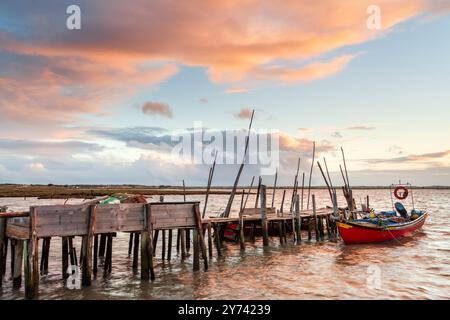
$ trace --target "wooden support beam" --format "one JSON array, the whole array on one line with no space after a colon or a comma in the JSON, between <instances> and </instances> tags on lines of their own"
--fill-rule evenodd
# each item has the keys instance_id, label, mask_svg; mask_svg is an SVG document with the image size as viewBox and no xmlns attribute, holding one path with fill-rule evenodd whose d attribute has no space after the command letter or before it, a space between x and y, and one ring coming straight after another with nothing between
<instances>
[{"instance_id":1,"label":"wooden support beam","mask_svg":"<svg viewBox=\"0 0 450 320\"><path fill-rule=\"evenodd\" d=\"M162 247L161 254L161 258L164 262L166 250L166 230L162 230L162 234L161 232L162 238Z\"/></svg>"}]
</instances>

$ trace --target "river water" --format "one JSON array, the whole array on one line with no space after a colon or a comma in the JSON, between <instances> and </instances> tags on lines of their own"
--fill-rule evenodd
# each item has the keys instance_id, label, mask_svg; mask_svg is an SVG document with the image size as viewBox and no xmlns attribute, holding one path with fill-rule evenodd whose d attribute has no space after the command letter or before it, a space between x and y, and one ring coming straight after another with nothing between
<instances>
[{"instance_id":1,"label":"river water","mask_svg":"<svg viewBox=\"0 0 450 320\"><path fill-rule=\"evenodd\" d=\"M416 209L428 209L430 216L422 230L415 233L412 237L381 244L345 245L341 242L325 242L305 241L296 246L290 238L287 245L280 245L277 237L272 238L269 249L264 249L259 238L255 243L247 242L246 251L241 253L238 244L225 243L223 258L216 258L216 250L208 271L192 272L192 255L182 262L174 247L172 262L162 261L158 249L156 263L156 280L152 282L141 282L139 273L134 275L132 268L132 259L127 255L129 234L120 233L114 238L112 274L104 279L101 271L90 288L68 289L61 280L61 242L59 238L52 239L49 268L49 275L40 279L39 299L450 299L450 228L448 216L450 209L450 190L414 190L415 205ZM354 190L357 203L369 194L371 206L379 210L391 209L389 190ZM11 210L27 210L30 205L49 204L61 204L65 200L39 200L35 198L0 198L0 205L8 205ZM25 289L13 290L8 267L0 294L0 299L23 299ZM212 215L224 209L228 198L222 195L212 195L209 200L208 213ZM330 205L327 190L314 190L318 205ZM283 191L278 189L274 203L279 207ZM165 201L181 201L183 196L165 196ZM205 196L189 196L187 200L203 201ZM239 206L241 197L237 197L234 204L235 211ZM247 206L254 206L254 198L250 197ZM74 204L82 200L74 199L67 202ZM405 200L405 205L409 210L412 204ZM151 201L158 201L159 197L155 196ZM81 242L76 241L78 251ZM268 205L272 197L268 195Z\"/></svg>"}]
</instances>

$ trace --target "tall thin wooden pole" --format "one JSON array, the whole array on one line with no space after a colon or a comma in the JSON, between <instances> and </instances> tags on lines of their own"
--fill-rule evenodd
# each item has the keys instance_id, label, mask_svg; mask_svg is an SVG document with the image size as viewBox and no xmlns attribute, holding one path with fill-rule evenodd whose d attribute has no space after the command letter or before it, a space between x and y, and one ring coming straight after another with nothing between
<instances>
[{"instance_id":1,"label":"tall thin wooden pole","mask_svg":"<svg viewBox=\"0 0 450 320\"><path fill-rule=\"evenodd\" d=\"M276 191L277 184L278 170L277 168L276 171L274 180L274 184L272 198L271 206L272 208L274 207L274 203Z\"/></svg>"},{"instance_id":2,"label":"tall thin wooden pole","mask_svg":"<svg viewBox=\"0 0 450 320\"><path fill-rule=\"evenodd\" d=\"M311 164L309 180L308 189L307 207L307 210L309 210L310 193L311 189L311 185L313 169L315 157L315 140L313 143L313 149L312 160Z\"/></svg>"},{"instance_id":3,"label":"tall thin wooden pole","mask_svg":"<svg viewBox=\"0 0 450 320\"><path fill-rule=\"evenodd\" d=\"M324 158L324 162L327 174L331 189L333 189L333 186L331 178L329 172L327 164L325 157Z\"/></svg>"},{"instance_id":4,"label":"tall thin wooden pole","mask_svg":"<svg viewBox=\"0 0 450 320\"><path fill-rule=\"evenodd\" d=\"M244 210L246 207L247 202L254 182L255 176L253 176L252 179L250 186L246 195L245 201L243 207Z\"/></svg>"},{"instance_id":5,"label":"tall thin wooden pole","mask_svg":"<svg viewBox=\"0 0 450 320\"><path fill-rule=\"evenodd\" d=\"M202 214L202 218L204 218L205 217L208 200L211 186L214 174L217 156L218 152L216 150L215 156L215 160L214 160L212 168L210 168L210 170L208 180L206 193L204 206Z\"/></svg>"},{"instance_id":6,"label":"tall thin wooden pole","mask_svg":"<svg viewBox=\"0 0 450 320\"><path fill-rule=\"evenodd\" d=\"M260 175L258 182L258 186L255 202L255 208L259 207L258 206L259 198L260 194L260 190L262 183L262 178Z\"/></svg>"},{"instance_id":7,"label":"tall thin wooden pole","mask_svg":"<svg viewBox=\"0 0 450 320\"><path fill-rule=\"evenodd\" d=\"M245 164L245 160L247 155L250 136L251 128L253 120L254 115L254 111L253 109L250 122L248 130L248 134L246 140L245 149L242 163L241 164L236 177L233 188L231 193L225 210L223 214L224 217L229 217L229 216L234 198L239 181L242 172Z\"/></svg>"},{"instance_id":8,"label":"tall thin wooden pole","mask_svg":"<svg viewBox=\"0 0 450 320\"><path fill-rule=\"evenodd\" d=\"M330 198L332 201L332 193L331 188L328 181L327 182L327 177L326 177L324 172L321 166L319 161L317 161L318 166L325 182L328 190L329 192Z\"/></svg>"},{"instance_id":9,"label":"tall thin wooden pole","mask_svg":"<svg viewBox=\"0 0 450 320\"><path fill-rule=\"evenodd\" d=\"M185 183L184 178L182 182L183 182L183 201L186 202L186 192Z\"/></svg>"},{"instance_id":10,"label":"tall thin wooden pole","mask_svg":"<svg viewBox=\"0 0 450 320\"><path fill-rule=\"evenodd\" d=\"M304 207L304 192L305 178L305 174L303 171L302 178L302 182L301 199L301 211L303 211Z\"/></svg>"},{"instance_id":11,"label":"tall thin wooden pole","mask_svg":"<svg viewBox=\"0 0 450 320\"><path fill-rule=\"evenodd\" d=\"M350 186L349 181L347 168L346 163L344 152L343 148L341 146L341 149L344 165L346 176L346 177L348 188L350 188Z\"/></svg>"},{"instance_id":12,"label":"tall thin wooden pole","mask_svg":"<svg viewBox=\"0 0 450 320\"><path fill-rule=\"evenodd\" d=\"M268 232L267 225L267 221L266 200L266 187L265 185L261 185L260 192L261 204L260 208L261 214L262 232L263 236L263 244L266 248L269 244Z\"/></svg>"}]
</instances>

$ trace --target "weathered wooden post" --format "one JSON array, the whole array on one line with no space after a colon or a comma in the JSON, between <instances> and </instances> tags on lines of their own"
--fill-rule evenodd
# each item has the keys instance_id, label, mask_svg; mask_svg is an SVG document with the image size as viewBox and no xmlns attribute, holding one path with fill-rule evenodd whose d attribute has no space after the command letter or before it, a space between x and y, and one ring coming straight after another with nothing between
<instances>
[{"instance_id":1,"label":"weathered wooden post","mask_svg":"<svg viewBox=\"0 0 450 320\"><path fill-rule=\"evenodd\" d=\"M208 222L207 226L208 230L208 251L210 259L213 257L213 249L212 232L212 227L211 222Z\"/></svg>"},{"instance_id":2,"label":"weathered wooden post","mask_svg":"<svg viewBox=\"0 0 450 320\"><path fill-rule=\"evenodd\" d=\"M37 212L35 207L30 207L30 238L26 240L24 249L25 251L24 255L25 257L24 269L25 273L25 295L27 299L33 299L38 296L39 284L39 269L38 244L38 239L36 229L37 216Z\"/></svg>"},{"instance_id":3,"label":"weathered wooden post","mask_svg":"<svg viewBox=\"0 0 450 320\"><path fill-rule=\"evenodd\" d=\"M133 234L135 233L131 232L130 231L129 240L128 255L130 256L132 252L133 242Z\"/></svg>"},{"instance_id":4,"label":"weathered wooden post","mask_svg":"<svg viewBox=\"0 0 450 320\"><path fill-rule=\"evenodd\" d=\"M313 219L315 226L315 231L316 241L319 241L319 231L318 220L316 210L316 205L315 196L313 193L312 197L313 215Z\"/></svg>"},{"instance_id":5,"label":"weathered wooden post","mask_svg":"<svg viewBox=\"0 0 450 320\"><path fill-rule=\"evenodd\" d=\"M152 242L151 213L151 204L147 204L143 206L144 227L141 233L141 280L148 280L149 278L154 281L155 277L153 265L153 253Z\"/></svg>"},{"instance_id":6,"label":"weathered wooden post","mask_svg":"<svg viewBox=\"0 0 450 320\"><path fill-rule=\"evenodd\" d=\"M62 260L62 276L63 280L66 280L68 277L69 257L69 250L68 237L63 237L61 238Z\"/></svg>"},{"instance_id":7,"label":"weathered wooden post","mask_svg":"<svg viewBox=\"0 0 450 320\"><path fill-rule=\"evenodd\" d=\"M4 218L0 218L0 288L2 287L3 277L5 273L5 266L4 262L6 233L6 219ZM3 208L0 208L0 212L3 212Z\"/></svg>"},{"instance_id":8,"label":"weathered wooden post","mask_svg":"<svg viewBox=\"0 0 450 320\"><path fill-rule=\"evenodd\" d=\"M186 257L186 246L185 241L186 243L185 229L179 229L180 237L181 255L182 260L184 260Z\"/></svg>"},{"instance_id":9,"label":"weathered wooden post","mask_svg":"<svg viewBox=\"0 0 450 320\"><path fill-rule=\"evenodd\" d=\"M132 265L133 271L137 271L138 268L139 252L140 234L139 233L135 233L134 236L133 256L133 263Z\"/></svg>"},{"instance_id":10,"label":"weathered wooden post","mask_svg":"<svg viewBox=\"0 0 450 320\"><path fill-rule=\"evenodd\" d=\"M296 229L296 234L297 244L300 244L301 240L301 225L300 206L300 201L298 193L296 196L295 205L295 218L296 226L295 231Z\"/></svg>"},{"instance_id":11,"label":"weathered wooden post","mask_svg":"<svg viewBox=\"0 0 450 320\"><path fill-rule=\"evenodd\" d=\"M244 208L245 208L243 199L244 199L245 190L243 190L241 206L239 213L239 237L240 249L243 251L245 251L245 242L244 229L243 212Z\"/></svg>"},{"instance_id":12,"label":"weathered wooden post","mask_svg":"<svg viewBox=\"0 0 450 320\"><path fill-rule=\"evenodd\" d=\"M15 253L13 277L13 287L15 288L19 288L21 287L22 279L22 271L23 251L23 240L17 240L16 242L15 249Z\"/></svg>"},{"instance_id":13,"label":"weathered wooden post","mask_svg":"<svg viewBox=\"0 0 450 320\"><path fill-rule=\"evenodd\" d=\"M269 242L267 224L267 220L266 199L266 185L261 184L260 186L260 190L261 208L260 207L261 213L262 232L263 236L263 244L265 247L269 246Z\"/></svg>"},{"instance_id":14,"label":"weathered wooden post","mask_svg":"<svg viewBox=\"0 0 450 320\"><path fill-rule=\"evenodd\" d=\"M93 276L96 277L98 269L98 251L99 235L95 235L94 238L94 244L93 261Z\"/></svg>"},{"instance_id":15,"label":"weathered wooden post","mask_svg":"<svg viewBox=\"0 0 450 320\"><path fill-rule=\"evenodd\" d=\"M82 253L83 258L82 269L82 285L87 286L91 286L92 276L92 260L93 254L92 250L93 242L95 231L96 219L96 215L97 209L96 205L90 205L89 210L88 231L87 235L83 236L82 250L83 254Z\"/></svg>"},{"instance_id":16,"label":"weathered wooden post","mask_svg":"<svg viewBox=\"0 0 450 320\"><path fill-rule=\"evenodd\" d=\"M206 247L203 234L203 229L201 217L200 210L198 205L195 205L194 211L195 215L197 235L195 238L197 239L197 242L200 242L200 247L204 264L204 270L206 271L208 268L208 259Z\"/></svg>"},{"instance_id":17,"label":"weathered wooden post","mask_svg":"<svg viewBox=\"0 0 450 320\"><path fill-rule=\"evenodd\" d=\"M172 243L173 232L171 228L168 232L168 241L167 256L167 260L170 261L171 259Z\"/></svg>"},{"instance_id":18,"label":"weathered wooden post","mask_svg":"<svg viewBox=\"0 0 450 320\"><path fill-rule=\"evenodd\" d=\"M198 230L194 228L193 233L193 269L194 271L198 271L200 268L200 264L199 245L199 239Z\"/></svg>"}]
</instances>

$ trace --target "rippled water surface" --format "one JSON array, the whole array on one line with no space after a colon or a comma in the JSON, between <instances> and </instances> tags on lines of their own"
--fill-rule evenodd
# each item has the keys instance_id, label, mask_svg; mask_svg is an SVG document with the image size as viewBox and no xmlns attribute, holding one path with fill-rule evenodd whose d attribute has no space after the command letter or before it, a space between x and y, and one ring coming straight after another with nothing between
<instances>
[{"instance_id":1,"label":"rippled water surface","mask_svg":"<svg viewBox=\"0 0 450 320\"><path fill-rule=\"evenodd\" d=\"M272 238L269 249L264 250L259 238L256 243L248 242L244 254L240 250L238 244L225 243L223 258L217 258L215 252L208 271L192 272L192 256L182 262L173 247L174 256L171 262L163 262L157 249L156 279L153 283L141 282L139 274L133 274L132 262L127 253L129 234L120 233L114 238L112 275L104 279L100 273L91 287L71 290L64 287L61 277L60 238L53 238L51 245L49 275L40 280L40 299L419 299L450 299L450 229L448 215L450 211L450 190L418 190L414 192L417 209L428 209L430 216L422 230L409 238L382 244L354 245L347 246L340 242L325 242L304 241L299 245L293 244L291 239L286 245L281 246L276 238ZM377 209L391 209L389 190L355 190L356 201L370 194L371 205ZM0 198L0 205L7 205L14 210L26 210L31 204L62 204L65 200L46 200L10 198ZM23 287L18 290L12 289L9 267L0 294L0 299L20 299L24 297ZM226 204L227 196L216 195L210 197L208 212L212 214L222 211ZM324 206L329 204L326 190L314 190L319 205ZM180 201L182 196L165 196L166 201ZM204 201L204 196L191 196L188 200ZM278 190L275 202L279 206L282 192ZM238 208L240 199L236 199L234 206ZM74 199L68 203L77 203L81 201ZM375 281L378 273L381 281ZM250 196L249 203L254 204L253 200ZM81 245L77 239L77 250ZM408 209L412 205L406 202Z\"/></svg>"}]
</instances>

